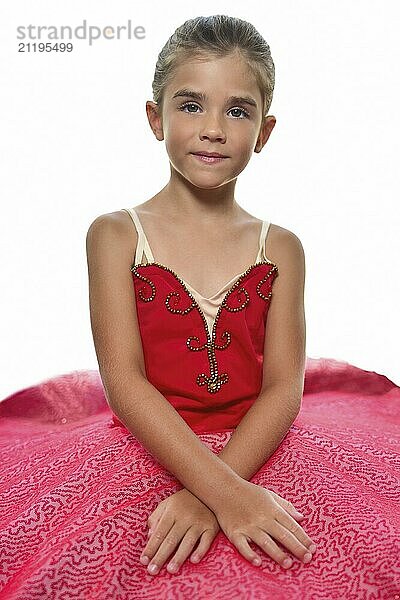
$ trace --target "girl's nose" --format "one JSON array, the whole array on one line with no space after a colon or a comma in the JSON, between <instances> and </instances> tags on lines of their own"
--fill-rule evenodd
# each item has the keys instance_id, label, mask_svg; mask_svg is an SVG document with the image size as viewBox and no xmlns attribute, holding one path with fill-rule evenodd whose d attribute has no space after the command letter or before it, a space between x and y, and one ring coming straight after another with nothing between
<instances>
[{"instance_id":1,"label":"girl's nose","mask_svg":"<svg viewBox=\"0 0 400 600\"><path fill-rule=\"evenodd\" d=\"M200 134L200 138L203 139L207 138L213 141L215 140L219 140L223 142L226 140L226 136L222 129L215 126L210 125L209 127L203 127L203 128Z\"/></svg>"}]
</instances>

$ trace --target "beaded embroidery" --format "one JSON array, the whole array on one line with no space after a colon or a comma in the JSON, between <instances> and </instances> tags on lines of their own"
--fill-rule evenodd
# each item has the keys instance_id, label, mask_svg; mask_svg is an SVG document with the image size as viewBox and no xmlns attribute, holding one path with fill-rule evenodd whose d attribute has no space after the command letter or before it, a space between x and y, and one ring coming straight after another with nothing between
<instances>
[{"instance_id":1,"label":"beaded embroidery","mask_svg":"<svg viewBox=\"0 0 400 600\"><path fill-rule=\"evenodd\" d=\"M221 334L221 339L226 339L222 345L216 342L216 328L223 308L231 313L241 311L248 305L250 298L246 289L239 286L252 269L262 264L269 264L273 266L264 278L260 280L256 287L257 294L265 301L269 301L272 295L272 290L266 295L261 292L261 287L274 272L278 273L278 268L276 264L268 260L263 260L250 266L227 291L219 307L213 324L211 337L209 332L206 319L202 309L182 279L169 267L157 262L140 263L131 267L132 274L151 287L151 295L147 297L143 294L143 290L139 288L138 295L141 301L148 302L153 301L156 295L156 288L154 283L148 278L136 272L139 267L156 266L171 273L181 285L191 300L191 304L186 309L179 309L177 305L182 297L179 291L168 292L164 302L167 310L174 314L185 315L194 309L197 310L202 319L207 339L206 343L201 346L199 336L190 336L186 341L187 348L191 351L207 351L210 368L210 374L200 373L195 380L200 387L206 385L208 393L217 393L223 385L229 381L229 375L225 373L219 373L216 352L224 350L231 344L231 333L226 330ZM229 306L228 299L236 290L235 299L239 300L242 295L244 300L236 307Z\"/></svg>"}]
</instances>

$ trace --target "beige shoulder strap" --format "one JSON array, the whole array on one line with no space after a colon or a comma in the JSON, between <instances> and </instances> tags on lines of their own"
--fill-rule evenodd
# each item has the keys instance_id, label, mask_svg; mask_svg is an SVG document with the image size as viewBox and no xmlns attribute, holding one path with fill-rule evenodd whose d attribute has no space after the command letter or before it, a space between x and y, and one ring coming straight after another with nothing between
<instances>
[{"instance_id":1,"label":"beige shoulder strap","mask_svg":"<svg viewBox=\"0 0 400 600\"><path fill-rule=\"evenodd\" d=\"M271 223L267 221L263 221L259 240L259 250L256 262L258 262L262 260L270 260L266 257L265 252L265 246L266 240L268 233L270 224Z\"/></svg>"},{"instance_id":2,"label":"beige shoulder strap","mask_svg":"<svg viewBox=\"0 0 400 600\"><path fill-rule=\"evenodd\" d=\"M154 262L154 258L146 236L138 216L134 208L123 208L131 217L136 228L138 235L138 241L136 249L135 256L134 265L141 264L143 259L144 254L148 262Z\"/></svg>"}]
</instances>

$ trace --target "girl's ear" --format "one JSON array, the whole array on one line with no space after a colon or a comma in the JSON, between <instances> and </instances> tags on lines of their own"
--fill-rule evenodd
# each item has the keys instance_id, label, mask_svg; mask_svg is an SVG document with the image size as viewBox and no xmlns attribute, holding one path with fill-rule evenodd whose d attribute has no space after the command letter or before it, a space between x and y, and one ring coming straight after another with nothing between
<instances>
[{"instance_id":1,"label":"girl's ear","mask_svg":"<svg viewBox=\"0 0 400 600\"><path fill-rule=\"evenodd\" d=\"M158 141L162 141L164 139L163 130L162 119L160 114L159 116L159 109L158 104L152 101L146 101L146 111L149 123L152 130Z\"/></svg>"},{"instance_id":2,"label":"girl's ear","mask_svg":"<svg viewBox=\"0 0 400 600\"><path fill-rule=\"evenodd\" d=\"M260 152L268 140L271 133L276 123L276 119L273 115L269 115L263 118L263 122L261 126L260 131L254 151L258 153Z\"/></svg>"}]
</instances>

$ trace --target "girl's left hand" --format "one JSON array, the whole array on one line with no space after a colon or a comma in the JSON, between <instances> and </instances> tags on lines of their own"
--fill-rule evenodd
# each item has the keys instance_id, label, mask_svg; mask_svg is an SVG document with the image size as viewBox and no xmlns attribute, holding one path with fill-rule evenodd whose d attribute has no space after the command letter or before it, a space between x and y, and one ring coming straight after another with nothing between
<instances>
[{"instance_id":1,"label":"girl's left hand","mask_svg":"<svg viewBox=\"0 0 400 600\"><path fill-rule=\"evenodd\" d=\"M176 573L182 564L191 553L197 542L200 538L200 542L192 557L192 562L198 562L203 558L220 529L219 524L213 512L200 500L187 489L183 488L161 502L148 518L149 532L150 536L140 558L143 565L148 563L143 561L143 556L147 556L151 561L148 567L149 573L154 575L158 573L169 556L178 549L167 566L169 573ZM157 568L154 572L149 568L155 564Z\"/></svg>"}]
</instances>

